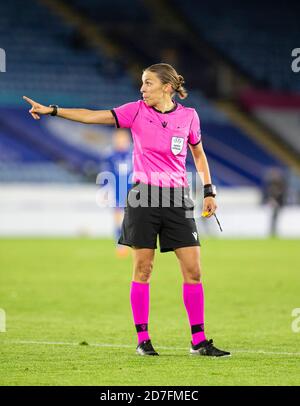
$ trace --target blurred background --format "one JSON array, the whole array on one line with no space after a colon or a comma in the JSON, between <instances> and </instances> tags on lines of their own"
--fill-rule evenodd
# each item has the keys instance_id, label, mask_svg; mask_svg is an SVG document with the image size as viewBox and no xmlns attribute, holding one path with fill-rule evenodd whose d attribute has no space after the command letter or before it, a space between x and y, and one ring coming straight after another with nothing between
<instances>
[{"instance_id":1,"label":"blurred background","mask_svg":"<svg viewBox=\"0 0 300 406\"><path fill-rule=\"evenodd\" d=\"M98 204L96 178L113 150L112 127L87 126L57 118L47 117L35 122L28 113L30 107L21 98L25 95L43 104L57 104L64 107L82 107L94 109L109 109L140 98L141 70L154 63L163 62L172 64L185 78L189 96L183 103L196 109L200 117L204 145L209 161L214 183L218 186L219 217L224 230L221 234L214 220L198 220L200 234L224 237L266 237L270 235L291 238L300 238L300 74L294 50L300 46L300 3L286 1L278 5L272 1L213 0L204 3L195 0L34 0L25 3L19 0L0 3L0 47L2 56L0 78L0 236L92 236L112 238L114 233L114 216L112 208L103 208ZM195 172L190 153L187 160L187 170ZM197 211L201 212L201 193L196 193Z\"/></svg>"}]
</instances>

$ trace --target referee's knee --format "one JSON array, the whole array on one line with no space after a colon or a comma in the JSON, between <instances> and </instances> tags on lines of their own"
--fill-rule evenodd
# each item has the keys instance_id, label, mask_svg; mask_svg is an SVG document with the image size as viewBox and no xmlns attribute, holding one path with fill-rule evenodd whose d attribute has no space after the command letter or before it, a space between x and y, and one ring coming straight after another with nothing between
<instances>
[{"instance_id":1,"label":"referee's knee","mask_svg":"<svg viewBox=\"0 0 300 406\"><path fill-rule=\"evenodd\" d=\"M201 273L200 268L197 264L197 266L186 268L183 273L184 281L186 283L197 283L201 282Z\"/></svg>"},{"instance_id":2,"label":"referee's knee","mask_svg":"<svg viewBox=\"0 0 300 406\"><path fill-rule=\"evenodd\" d=\"M149 260L141 260L143 259L136 261L134 268L134 280L138 282L147 283L151 280L150 279L153 267L153 261Z\"/></svg>"}]
</instances>

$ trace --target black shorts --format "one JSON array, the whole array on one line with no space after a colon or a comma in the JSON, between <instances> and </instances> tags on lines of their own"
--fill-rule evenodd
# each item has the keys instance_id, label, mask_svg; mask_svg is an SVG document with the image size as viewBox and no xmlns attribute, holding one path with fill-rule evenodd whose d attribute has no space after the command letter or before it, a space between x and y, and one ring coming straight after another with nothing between
<instances>
[{"instance_id":1,"label":"black shorts","mask_svg":"<svg viewBox=\"0 0 300 406\"><path fill-rule=\"evenodd\" d=\"M172 251L177 248L193 246L200 246L198 234L194 216L194 202L189 196L189 188L169 188L152 186L139 183L134 185L128 192L121 234L118 243L123 245L155 249L157 248L157 236L159 236L160 250L162 252Z\"/></svg>"}]
</instances>

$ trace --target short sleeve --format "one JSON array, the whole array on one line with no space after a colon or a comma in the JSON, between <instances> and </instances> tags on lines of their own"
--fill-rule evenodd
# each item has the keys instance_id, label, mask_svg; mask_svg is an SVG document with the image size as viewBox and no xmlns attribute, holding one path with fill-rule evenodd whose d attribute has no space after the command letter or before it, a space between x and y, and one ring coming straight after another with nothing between
<instances>
[{"instance_id":1,"label":"short sleeve","mask_svg":"<svg viewBox=\"0 0 300 406\"><path fill-rule=\"evenodd\" d=\"M135 101L137 102L130 102L115 108L111 111L114 117L116 122L116 126L119 128L131 128L136 117L140 106L140 101Z\"/></svg>"},{"instance_id":2,"label":"short sleeve","mask_svg":"<svg viewBox=\"0 0 300 406\"><path fill-rule=\"evenodd\" d=\"M194 146L200 143L201 141L201 135L200 122L199 117L195 109L194 112L190 128L188 141L189 143L190 144Z\"/></svg>"}]
</instances>

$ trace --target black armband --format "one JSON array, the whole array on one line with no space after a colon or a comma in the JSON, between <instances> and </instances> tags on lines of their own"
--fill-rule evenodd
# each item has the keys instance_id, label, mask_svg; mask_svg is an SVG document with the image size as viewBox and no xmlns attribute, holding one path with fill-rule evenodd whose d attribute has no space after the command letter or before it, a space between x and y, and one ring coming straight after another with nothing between
<instances>
[{"instance_id":1,"label":"black armband","mask_svg":"<svg viewBox=\"0 0 300 406\"><path fill-rule=\"evenodd\" d=\"M216 191L216 186L212 184L207 184L205 185L204 186L204 198L209 197L216 197L217 192Z\"/></svg>"}]
</instances>

